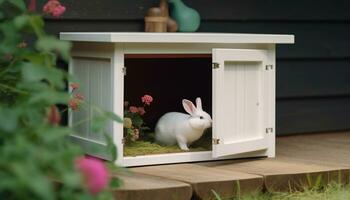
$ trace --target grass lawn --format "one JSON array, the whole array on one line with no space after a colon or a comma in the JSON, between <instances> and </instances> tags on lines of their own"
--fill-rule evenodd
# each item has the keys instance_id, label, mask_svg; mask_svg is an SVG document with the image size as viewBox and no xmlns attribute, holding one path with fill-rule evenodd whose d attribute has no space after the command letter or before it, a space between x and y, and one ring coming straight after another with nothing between
<instances>
[{"instance_id":1,"label":"grass lawn","mask_svg":"<svg viewBox=\"0 0 350 200\"><path fill-rule=\"evenodd\" d=\"M331 184L326 187L322 189L307 189L302 192L282 193L265 193L248 196L245 196L233 198L221 198L216 193L216 200L350 200L350 185L345 186L343 187L339 185L335 184Z\"/></svg>"}]
</instances>

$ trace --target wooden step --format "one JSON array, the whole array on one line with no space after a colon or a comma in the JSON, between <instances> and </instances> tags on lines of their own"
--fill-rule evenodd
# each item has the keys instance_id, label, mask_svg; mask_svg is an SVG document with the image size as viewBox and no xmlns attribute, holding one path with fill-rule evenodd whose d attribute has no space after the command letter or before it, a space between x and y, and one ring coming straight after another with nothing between
<instances>
[{"instance_id":1,"label":"wooden step","mask_svg":"<svg viewBox=\"0 0 350 200\"><path fill-rule=\"evenodd\" d=\"M120 174L114 175L123 180L123 185L114 192L115 199L122 200L161 200L170 199L183 200L187 200L191 199L192 195L192 189L190 185L186 183L159 177L136 173L135 172L128 175L124 174Z\"/></svg>"},{"instance_id":2,"label":"wooden step","mask_svg":"<svg viewBox=\"0 0 350 200\"><path fill-rule=\"evenodd\" d=\"M154 166L146 167L132 168L131 171L175 180L185 182L191 185L193 189L194 194L194 198L199 199L213 199L214 197L212 190L220 194L223 198L235 196L235 195L256 192L261 191L263 185L263 181L262 176L249 174L245 173L232 171L222 170L217 168L213 168L202 166L195 164L177 164L175 165L170 165Z\"/></svg>"},{"instance_id":3,"label":"wooden step","mask_svg":"<svg viewBox=\"0 0 350 200\"><path fill-rule=\"evenodd\" d=\"M229 161L213 162L201 163L200 165L228 171L237 171L245 173L259 175L264 177L264 186L269 191L281 191L300 190L306 187L313 187L318 183L317 179L320 179L320 185L325 185L331 182L348 183L349 179L349 169L344 168L310 164L299 162L294 162L280 161L277 159L261 159L257 160L243 160Z\"/></svg>"}]
</instances>

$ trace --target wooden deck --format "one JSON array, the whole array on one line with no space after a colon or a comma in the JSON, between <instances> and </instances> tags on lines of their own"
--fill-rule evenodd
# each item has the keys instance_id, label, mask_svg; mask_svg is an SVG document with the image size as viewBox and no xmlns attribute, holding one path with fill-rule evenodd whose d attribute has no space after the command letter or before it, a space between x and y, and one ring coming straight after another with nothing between
<instances>
[{"instance_id":1,"label":"wooden deck","mask_svg":"<svg viewBox=\"0 0 350 200\"><path fill-rule=\"evenodd\" d=\"M350 132L340 132L338 133L324 133L281 137L277 139L277 155L275 159L246 159L185 164L163 165L133 168L129 168L133 172L130 176L122 175L121 177L124 181L124 185L114 193L117 199L147 200L148 199L156 200L173 199L179 200L198 199L213 199L213 189L223 197L231 197L240 194L263 191L287 191L291 189L297 190L303 187L307 187L314 184L319 177L323 185L333 181L345 184L350 183Z\"/></svg>"}]
</instances>

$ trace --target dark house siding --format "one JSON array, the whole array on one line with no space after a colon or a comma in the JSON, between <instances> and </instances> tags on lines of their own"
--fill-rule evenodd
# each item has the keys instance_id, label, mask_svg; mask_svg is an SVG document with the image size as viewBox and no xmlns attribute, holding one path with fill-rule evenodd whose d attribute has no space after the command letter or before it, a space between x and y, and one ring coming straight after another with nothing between
<instances>
[{"instance_id":1,"label":"dark house siding","mask_svg":"<svg viewBox=\"0 0 350 200\"><path fill-rule=\"evenodd\" d=\"M234 1L230 0L183 0L190 6L198 10L203 18L199 32L263 33L296 34L296 45L280 45L277 49L277 131L279 135L295 133L341 130L350 129L350 1L344 0L320 0L316 1L294 0L238 0ZM47 19L47 31L56 34L67 31L143 31L143 17L147 9L158 4L156 0L135 0L131 1L125 0L100 0L96 1L76 0L61 0L68 10L61 19Z\"/></svg>"}]
</instances>

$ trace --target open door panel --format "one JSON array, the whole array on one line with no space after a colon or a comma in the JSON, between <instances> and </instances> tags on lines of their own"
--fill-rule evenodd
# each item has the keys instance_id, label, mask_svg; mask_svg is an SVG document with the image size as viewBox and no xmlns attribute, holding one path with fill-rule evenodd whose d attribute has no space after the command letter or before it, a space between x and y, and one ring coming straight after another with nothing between
<instances>
[{"instance_id":1,"label":"open door panel","mask_svg":"<svg viewBox=\"0 0 350 200\"><path fill-rule=\"evenodd\" d=\"M225 49L213 49L212 53L213 55L213 157L220 157L267 149L269 144L267 134L268 127L272 120L268 119L273 115L269 115L268 101L272 100L269 91L271 86L268 80L269 67L267 51L263 50Z\"/></svg>"}]
</instances>

